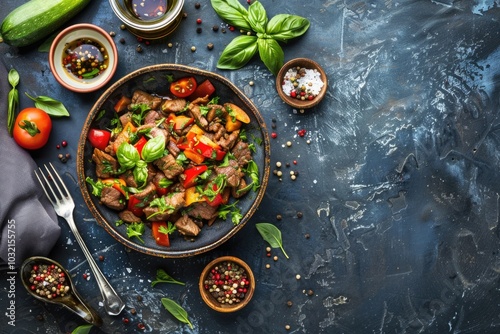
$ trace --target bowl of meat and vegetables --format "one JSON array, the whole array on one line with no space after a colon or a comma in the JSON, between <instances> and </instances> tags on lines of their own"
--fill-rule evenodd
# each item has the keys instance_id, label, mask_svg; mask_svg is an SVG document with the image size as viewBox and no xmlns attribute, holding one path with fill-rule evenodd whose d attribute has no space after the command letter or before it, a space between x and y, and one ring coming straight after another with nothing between
<instances>
[{"instance_id":1,"label":"bowl of meat and vegetables","mask_svg":"<svg viewBox=\"0 0 500 334\"><path fill-rule=\"evenodd\" d=\"M265 122L254 104L230 81L215 73L177 64L162 64L145 67L129 74L110 87L98 100L90 111L82 130L77 155L77 171L79 183L85 202L98 223L114 238L131 249L144 253L161 257L172 258L192 256L212 249L228 240L248 222L260 204L267 185L270 167L270 146Z\"/></svg>"}]
</instances>

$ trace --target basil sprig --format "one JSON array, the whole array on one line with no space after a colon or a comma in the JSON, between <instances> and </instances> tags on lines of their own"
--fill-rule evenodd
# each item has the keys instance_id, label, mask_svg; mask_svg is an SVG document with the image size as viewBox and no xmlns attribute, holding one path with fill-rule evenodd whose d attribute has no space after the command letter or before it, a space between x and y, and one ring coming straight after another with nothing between
<instances>
[{"instance_id":1,"label":"basil sprig","mask_svg":"<svg viewBox=\"0 0 500 334\"><path fill-rule=\"evenodd\" d=\"M8 74L8 80L12 88L8 94L8 106L7 125L8 133L12 136L15 118L15 115L19 106L19 94L17 88L16 88L19 83L20 78L18 73L15 69L11 69Z\"/></svg>"},{"instance_id":2,"label":"basil sprig","mask_svg":"<svg viewBox=\"0 0 500 334\"><path fill-rule=\"evenodd\" d=\"M186 324L188 324L192 330L193 326L189 319L189 317L187 313L184 308L177 303L171 299L164 297L165 298L161 298L161 302L165 309L171 313L176 319Z\"/></svg>"},{"instance_id":3,"label":"basil sprig","mask_svg":"<svg viewBox=\"0 0 500 334\"><path fill-rule=\"evenodd\" d=\"M268 20L267 14L265 9L259 1L255 1L246 9L236 0L211 0L212 6L216 12L225 22L242 30L254 33L250 35L242 35L235 38L229 43L223 51L217 64L217 68L234 70L243 67L258 51L260 58L269 70L276 75L284 62L284 53L278 42L287 42L289 39L301 36L308 30L310 23L307 19L296 15L286 14L279 14Z\"/></svg>"},{"instance_id":4,"label":"basil sprig","mask_svg":"<svg viewBox=\"0 0 500 334\"><path fill-rule=\"evenodd\" d=\"M121 167L125 169L131 169L136 166L137 162L141 159L139 153L136 148L132 145L126 142L124 142L118 147L117 154L116 152L117 159Z\"/></svg>"},{"instance_id":5,"label":"basil sprig","mask_svg":"<svg viewBox=\"0 0 500 334\"><path fill-rule=\"evenodd\" d=\"M145 162L152 162L162 157L164 152L166 143L165 144L165 139L164 137L160 135L148 140L146 144L144 146L141 153L142 157Z\"/></svg>"},{"instance_id":6,"label":"basil sprig","mask_svg":"<svg viewBox=\"0 0 500 334\"><path fill-rule=\"evenodd\" d=\"M70 115L63 103L57 100L47 96L41 96L33 97L29 95L29 94L25 92L26 96L30 98L30 99L34 101L36 107L44 111L48 114L55 117L61 117Z\"/></svg>"}]
</instances>

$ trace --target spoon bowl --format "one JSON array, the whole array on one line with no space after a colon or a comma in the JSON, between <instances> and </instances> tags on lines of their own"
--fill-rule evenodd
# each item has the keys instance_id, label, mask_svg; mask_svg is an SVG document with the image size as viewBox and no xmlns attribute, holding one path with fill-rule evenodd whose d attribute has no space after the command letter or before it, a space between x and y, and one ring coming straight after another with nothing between
<instances>
[{"instance_id":1,"label":"spoon bowl","mask_svg":"<svg viewBox=\"0 0 500 334\"><path fill-rule=\"evenodd\" d=\"M81 317L89 323L98 327L102 325L102 320L95 310L86 303L78 293L72 281L69 273L57 262L45 257L36 256L26 259L23 263L20 272L22 283L30 295L41 301L58 305L60 305ZM36 292L36 286L30 280L35 272L34 267L43 265L54 266L61 270L62 276L65 280L64 283L69 287L68 291L53 298L49 298L41 295Z\"/></svg>"}]
</instances>

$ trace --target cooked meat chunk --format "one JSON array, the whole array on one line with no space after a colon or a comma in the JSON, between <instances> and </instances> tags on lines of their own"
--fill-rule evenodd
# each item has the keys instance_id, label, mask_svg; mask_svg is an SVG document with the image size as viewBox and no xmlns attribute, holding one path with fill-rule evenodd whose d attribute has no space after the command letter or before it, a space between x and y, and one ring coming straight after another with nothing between
<instances>
[{"instance_id":1,"label":"cooked meat chunk","mask_svg":"<svg viewBox=\"0 0 500 334\"><path fill-rule=\"evenodd\" d=\"M237 161L235 160L229 160L228 162L228 166L222 167L217 166L214 169L217 174L217 175L224 174L226 177L226 181L228 186L231 187L238 187L241 179L244 175L243 171L240 168Z\"/></svg>"},{"instance_id":2,"label":"cooked meat chunk","mask_svg":"<svg viewBox=\"0 0 500 334\"><path fill-rule=\"evenodd\" d=\"M218 140L217 142L220 146L226 150L231 150L236 142L238 141L240 132L241 131L237 130L229 133L226 133L223 137Z\"/></svg>"},{"instance_id":3,"label":"cooked meat chunk","mask_svg":"<svg viewBox=\"0 0 500 334\"><path fill-rule=\"evenodd\" d=\"M118 215L120 219L127 223L137 223L141 222L141 218L135 216L135 214L128 210L122 210Z\"/></svg>"},{"instance_id":4,"label":"cooked meat chunk","mask_svg":"<svg viewBox=\"0 0 500 334\"><path fill-rule=\"evenodd\" d=\"M171 210L167 210L163 211L158 207L154 207L148 206L143 209L146 218L150 221L168 221L171 215Z\"/></svg>"},{"instance_id":5,"label":"cooked meat chunk","mask_svg":"<svg viewBox=\"0 0 500 334\"><path fill-rule=\"evenodd\" d=\"M177 162L173 155L169 154L155 161L154 163L165 175L168 179L173 179L184 171L184 169L181 164L177 163Z\"/></svg>"},{"instance_id":6,"label":"cooked meat chunk","mask_svg":"<svg viewBox=\"0 0 500 334\"><path fill-rule=\"evenodd\" d=\"M94 148L92 159L96 164L96 173L98 178L108 178L114 175L118 167L118 163L116 159L110 155L96 148Z\"/></svg>"},{"instance_id":7,"label":"cooked meat chunk","mask_svg":"<svg viewBox=\"0 0 500 334\"><path fill-rule=\"evenodd\" d=\"M247 185L246 180L243 178L241 178L240 183L238 186L238 187L231 188L231 195L235 198L237 199L242 197L243 196L247 193L248 193L251 187L250 188L243 191L242 189L244 189Z\"/></svg>"},{"instance_id":8,"label":"cooked meat chunk","mask_svg":"<svg viewBox=\"0 0 500 334\"><path fill-rule=\"evenodd\" d=\"M119 119L122 126L123 127L132 120L132 113L130 112L126 112L126 113L120 116Z\"/></svg>"},{"instance_id":9,"label":"cooked meat chunk","mask_svg":"<svg viewBox=\"0 0 500 334\"><path fill-rule=\"evenodd\" d=\"M179 154L180 154L181 150L177 147L176 143L172 140L169 140L167 143L167 150L172 154L176 159Z\"/></svg>"},{"instance_id":10,"label":"cooked meat chunk","mask_svg":"<svg viewBox=\"0 0 500 334\"><path fill-rule=\"evenodd\" d=\"M240 140L236 144L231 151L231 152L237 160L240 167L242 167L246 165L251 159L252 161L252 156L248 143L245 142Z\"/></svg>"},{"instance_id":11,"label":"cooked meat chunk","mask_svg":"<svg viewBox=\"0 0 500 334\"><path fill-rule=\"evenodd\" d=\"M161 119L161 115L155 110L151 110L144 116L144 120L143 123L146 124L156 124L156 120L157 121Z\"/></svg>"},{"instance_id":12,"label":"cooked meat chunk","mask_svg":"<svg viewBox=\"0 0 500 334\"><path fill-rule=\"evenodd\" d=\"M217 216L217 207L213 207L208 204L209 203L203 202L196 202L198 203L194 203L190 206L190 210L188 210L188 215L191 217L198 219L204 219L209 220Z\"/></svg>"},{"instance_id":13,"label":"cooked meat chunk","mask_svg":"<svg viewBox=\"0 0 500 334\"><path fill-rule=\"evenodd\" d=\"M206 117L209 122L216 120L216 118L223 119L227 113L222 105L210 105L210 109Z\"/></svg>"},{"instance_id":14,"label":"cooked meat chunk","mask_svg":"<svg viewBox=\"0 0 500 334\"><path fill-rule=\"evenodd\" d=\"M175 192L165 196L165 201L167 205L167 206L172 207L174 212L176 212L183 207L184 207L185 203L185 193L183 192Z\"/></svg>"},{"instance_id":15,"label":"cooked meat chunk","mask_svg":"<svg viewBox=\"0 0 500 334\"><path fill-rule=\"evenodd\" d=\"M196 236L200 233L201 229L200 228L189 216L185 215L184 215L176 221L175 225L180 234L187 236Z\"/></svg>"},{"instance_id":16,"label":"cooked meat chunk","mask_svg":"<svg viewBox=\"0 0 500 334\"><path fill-rule=\"evenodd\" d=\"M154 96L148 93L141 90L136 90L133 95L132 100L132 107L135 105L142 104L146 104L151 109L157 109L161 104L162 100L159 96Z\"/></svg>"},{"instance_id":17,"label":"cooked meat chunk","mask_svg":"<svg viewBox=\"0 0 500 334\"><path fill-rule=\"evenodd\" d=\"M196 98L195 100L191 101L191 104L204 105L206 105L210 100L208 94L207 96L201 97Z\"/></svg>"},{"instance_id":18,"label":"cooked meat chunk","mask_svg":"<svg viewBox=\"0 0 500 334\"><path fill-rule=\"evenodd\" d=\"M221 139L226 133L225 127L220 123L218 122L213 122L209 124L209 131L213 132L214 133L213 138L213 140L217 141Z\"/></svg>"},{"instance_id":19,"label":"cooked meat chunk","mask_svg":"<svg viewBox=\"0 0 500 334\"><path fill-rule=\"evenodd\" d=\"M158 136L163 136L165 139L165 141L169 140L170 136L169 132L166 129L158 127L153 127L150 131L150 135L154 138Z\"/></svg>"},{"instance_id":20,"label":"cooked meat chunk","mask_svg":"<svg viewBox=\"0 0 500 334\"><path fill-rule=\"evenodd\" d=\"M114 210L123 210L125 206L125 201L123 196L121 192L116 189L112 187L104 187L101 192L101 197L100 199L103 204L110 208Z\"/></svg>"},{"instance_id":21,"label":"cooked meat chunk","mask_svg":"<svg viewBox=\"0 0 500 334\"><path fill-rule=\"evenodd\" d=\"M166 114L173 113L177 113L181 111L185 108L186 104L186 100L184 99L175 99L171 100L165 100L161 105L161 111Z\"/></svg>"},{"instance_id":22,"label":"cooked meat chunk","mask_svg":"<svg viewBox=\"0 0 500 334\"><path fill-rule=\"evenodd\" d=\"M207 129L208 125L208 123L207 119L203 116L202 117L201 111L199 105L193 104L189 104L188 108L190 113L191 113L192 117L194 117L195 121L197 125L204 129Z\"/></svg>"},{"instance_id":23,"label":"cooked meat chunk","mask_svg":"<svg viewBox=\"0 0 500 334\"><path fill-rule=\"evenodd\" d=\"M124 180L127 186L128 187L138 188L138 185L133 175L133 171L132 170L128 170L121 174L120 177L123 181Z\"/></svg>"},{"instance_id":24,"label":"cooked meat chunk","mask_svg":"<svg viewBox=\"0 0 500 334\"><path fill-rule=\"evenodd\" d=\"M145 199L150 201L151 200L152 200L156 193L156 188L153 182L149 182L145 187L145 188L140 191L141 192L135 194L135 197L142 200Z\"/></svg>"}]
</instances>

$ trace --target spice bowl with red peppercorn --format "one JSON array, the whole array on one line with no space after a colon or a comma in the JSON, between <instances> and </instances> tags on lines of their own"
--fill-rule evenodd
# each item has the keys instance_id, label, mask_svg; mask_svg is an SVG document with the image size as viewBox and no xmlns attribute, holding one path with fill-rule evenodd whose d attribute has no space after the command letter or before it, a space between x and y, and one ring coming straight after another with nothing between
<instances>
[{"instance_id":1,"label":"spice bowl with red peppercorn","mask_svg":"<svg viewBox=\"0 0 500 334\"><path fill-rule=\"evenodd\" d=\"M224 256L216 259L209 263L204 269L200 277L199 284L200 293L204 302L211 308L216 311L224 313L228 313L237 311L243 308L250 302L255 290L255 280L251 269L245 262L238 258L231 256Z\"/></svg>"},{"instance_id":2,"label":"spice bowl with red peppercorn","mask_svg":"<svg viewBox=\"0 0 500 334\"><path fill-rule=\"evenodd\" d=\"M278 73L276 80L276 90L283 101L294 108L299 109L308 109L317 105L325 97L328 86L328 82L326 74L322 67L316 62L307 58L295 58L284 64Z\"/></svg>"},{"instance_id":3,"label":"spice bowl with red peppercorn","mask_svg":"<svg viewBox=\"0 0 500 334\"><path fill-rule=\"evenodd\" d=\"M69 273L57 262L48 258L39 256L34 256L25 260L21 266L20 273L22 283L30 295L41 301L54 304L60 305L83 318L87 322L96 326L102 326L102 320L95 310L85 302L75 289Z\"/></svg>"},{"instance_id":4,"label":"spice bowl with red peppercorn","mask_svg":"<svg viewBox=\"0 0 500 334\"><path fill-rule=\"evenodd\" d=\"M109 34L101 28L92 24L81 23L73 25L65 29L58 34L53 41L49 53L49 63L51 71L55 79L64 87L74 92L85 93L95 91L101 88L109 82L113 76L117 68L118 60L118 52L113 40Z\"/></svg>"}]
</instances>

